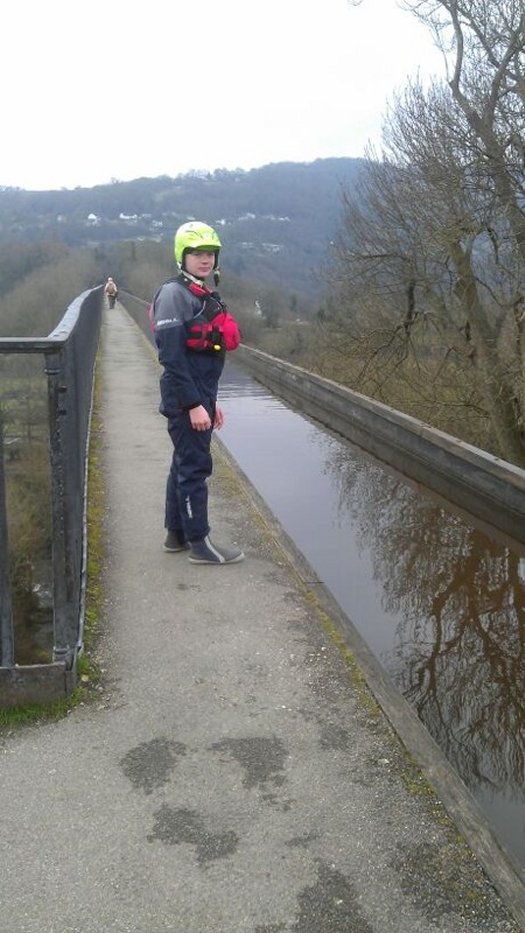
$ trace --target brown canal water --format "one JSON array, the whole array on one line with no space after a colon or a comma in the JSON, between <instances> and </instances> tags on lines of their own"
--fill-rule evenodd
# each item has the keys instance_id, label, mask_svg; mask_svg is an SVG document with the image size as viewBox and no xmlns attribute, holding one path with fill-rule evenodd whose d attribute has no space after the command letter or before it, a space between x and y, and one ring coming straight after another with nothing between
<instances>
[{"instance_id":1,"label":"brown canal water","mask_svg":"<svg viewBox=\"0 0 525 933\"><path fill-rule=\"evenodd\" d=\"M414 709L484 811L503 844L525 865L525 550L496 539L432 496L431 492L406 482L373 458L313 420L295 412L239 368L228 362L221 383L220 398L226 421L219 438L369 646L398 689Z\"/></svg>"}]
</instances>

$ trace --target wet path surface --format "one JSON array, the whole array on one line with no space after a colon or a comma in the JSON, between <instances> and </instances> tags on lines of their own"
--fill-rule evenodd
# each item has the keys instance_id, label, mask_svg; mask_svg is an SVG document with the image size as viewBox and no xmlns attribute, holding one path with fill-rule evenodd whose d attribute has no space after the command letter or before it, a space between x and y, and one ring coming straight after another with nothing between
<instances>
[{"instance_id":1,"label":"wet path surface","mask_svg":"<svg viewBox=\"0 0 525 933\"><path fill-rule=\"evenodd\" d=\"M239 368L229 363L222 378L220 398L227 418L220 439L370 647L399 690L415 710L485 812L503 844L525 865L525 715L524 711L525 553L482 531L435 500L431 493L405 482L359 450L301 414L297 414Z\"/></svg>"}]
</instances>

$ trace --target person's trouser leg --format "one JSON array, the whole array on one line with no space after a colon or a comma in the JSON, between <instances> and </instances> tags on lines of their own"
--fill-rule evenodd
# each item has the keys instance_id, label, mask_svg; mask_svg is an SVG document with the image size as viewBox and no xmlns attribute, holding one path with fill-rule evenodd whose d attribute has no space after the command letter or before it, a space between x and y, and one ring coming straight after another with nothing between
<instances>
[{"instance_id":1,"label":"person's trouser leg","mask_svg":"<svg viewBox=\"0 0 525 933\"><path fill-rule=\"evenodd\" d=\"M181 415L169 420L168 429L174 448L174 452L166 492L166 527L172 531L182 527L188 542L203 540L209 534L208 511L208 495L207 480L212 472L212 459L210 451L212 429L205 431L196 431L191 425L188 413L181 413Z\"/></svg>"},{"instance_id":2,"label":"person's trouser leg","mask_svg":"<svg viewBox=\"0 0 525 933\"><path fill-rule=\"evenodd\" d=\"M165 508L165 528L171 531L177 531L183 528L183 524L179 504L176 453L174 448L169 472L166 485Z\"/></svg>"}]
</instances>

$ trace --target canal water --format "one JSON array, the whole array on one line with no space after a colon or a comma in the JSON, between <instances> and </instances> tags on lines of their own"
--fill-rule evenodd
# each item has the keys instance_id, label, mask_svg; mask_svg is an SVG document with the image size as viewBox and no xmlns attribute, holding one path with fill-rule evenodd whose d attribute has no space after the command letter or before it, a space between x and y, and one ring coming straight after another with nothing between
<instances>
[{"instance_id":1,"label":"canal water","mask_svg":"<svg viewBox=\"0 0 525 933\"><path fill-rule=\"evenodd\" d=\"M525 551L496 539L435 498L431 493L405 481L358 448L304 415L293 411L241 369L228 361L221 382L220 399L226 418L220 439L364 639L403 696L407 699L479 803L503 844L525 865L525 637Z\"/></svg>"}]
</instances>

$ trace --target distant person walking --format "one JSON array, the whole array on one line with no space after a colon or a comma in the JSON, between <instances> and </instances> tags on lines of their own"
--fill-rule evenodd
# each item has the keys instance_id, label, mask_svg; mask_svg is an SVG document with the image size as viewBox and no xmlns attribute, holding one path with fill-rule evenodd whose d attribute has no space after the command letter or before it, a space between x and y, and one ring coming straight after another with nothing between
<instances>
[{"instance_id":1,"label":"distant person walking","mask_svg":"<svg viewBox=\"0 0 525 933\"><path fill-rule=\"evenodd\" d=\"M200 564L229 564L241 561L245 556L240 549L219 546L210 540L207 479L212 473L211 443L213 428L220 429L224 421L222 409L217 403L218 386L225 360L225 351L236 349L240 340L239 328L216 292L206 288L205 281L213 271L216 286L219 278L218 262L221 243L214 229L201 221L182 224L175 234L174 253L180 275L165 282L156 293L153 303L153 323L159 361L164 368L160 382L161 398L160 411L168 420L168 430L174 449L166 488L165 517L166 537L163 548L170 552L188 551L189 562Z\"/></svg>"},{"instance_id":2,"label":"distant person walking","mask_svg":"<svg viewBox=\"0 0 525 933\"><path fill-rule=\"evenodd\" d=\"M109 307L111 309L113 309L118 295L118 287L114 281L112 277L108 277L107 281L104 288L104 292L108 299Z\"/></svg>"}]
</instances>

